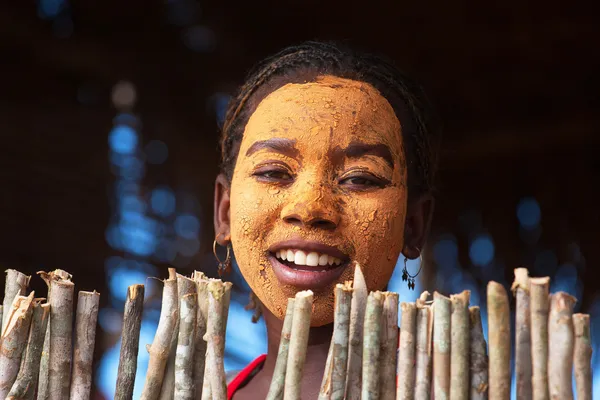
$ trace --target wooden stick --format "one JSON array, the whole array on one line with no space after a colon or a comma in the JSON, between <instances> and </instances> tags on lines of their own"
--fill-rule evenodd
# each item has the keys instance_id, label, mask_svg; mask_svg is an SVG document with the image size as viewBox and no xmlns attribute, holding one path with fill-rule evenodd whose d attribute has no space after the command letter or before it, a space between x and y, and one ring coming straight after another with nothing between
<instances>
[{"instance_id":1,"label":"wooden stick","mask_svg":"<svg viewBox=\"0 0 600 400\"><path fill-rule=\"evenodd\" d=\"M510 362L511 343L510 342L510 318L509 301L507 293L503 286L497 282L491 281L487 287L488 328L489 348L489 396L490 400L504 400L510 398L511 377Z\"/></svg>"},{"instance_id":2,"label":"wooden stick","mask_svg":"<svg viewBox=\"0 0 600 400\"><path fill-rule=\"evenodd\" d=\"M38 389L37 400L45 400L49 398L49 376L50 364L49 366L50 355L51 335L52 325L51 321L52 317L52 309L51 309L46 331L42 353L40 363L40 367L38 381ZM72 275L65 271L60 269L55 270L50 272L40 271L37 272L47 285L48 289L47 302L51 305L52 281L71 281Z\"/></svg>"},{"instance_id":3,"label":"wooden stick","mask_svg":"<svg viewBox=\"0 0 600 400\"><path fill-rule=\"evenodd\" d=\"M380 392L379 381L380 363L379 365L381 331L383 304L383 296L381 292L377 291L369 294L365 313L363 350L363 358L362 395L362 400L375 400L379 399Z\"/></svg>"},{"instance_id":4,"label":"wooden stick","mask_svg":"<svg viewBox=\"0 0 600 400\"><path fill-rule=\"evenodd\" d=\"M470 291L466 290L459 294L451 295L451 341L450 390L450 400L469 400L470 356L470 322L469 311Z\"/></svg>"},{"instance_id":5,"label":"wooden stick","mask_svg":"<svg viewBox=\"0 0 600 400\"><path fill-rule=\"evenodd\" d=\"M433 315L433 388L435 399L448 399L450 394L450 369L451 331L450 327L451 319L451 303L449 298L442 295L436 291L434 292Z\"/></svg>"},{"instance_id":6,"label":"wooden stick","mask_svg":"<svg viewBox=\"0 0 600 400\"><path fill-rule=\"evenodd\" d=\"M289 345L292 326L295 298L289 298L288 301L279 345L278 354L274 371L268 394L265 400L282 400L283 396L287 363L289 351Z\"/></svg>"},{"instance_id":7,"label":"wooden stick","mask_svg":"<svg viewBox=\"0 0 600 400\"><path fill-rule=\"evenodd\" d=\"M190 400L194 399L195 385L193 378L193 358L195 347L195 331L197 312L197 294L194 290L194 293L184 295L180 301L180 318L175 367L175 383L174 398L180 400Z\"/></svg>"},{"instance_id":8,"label":"wooden stick","mask_svg":"<svg viewBox=\"0 0 600 400\"><path fill-rule=\"evenodd\" d=\"M172 340L166 367L159 397L160 400L174 400L175 384L176 355L177 349L178 338L180 315L177 320L175 328L173 332ZM196 283L191 279L177 273L174 268L169 268L169 274L175 274L177 281L178 295L177 307L179 316L179 308L182 297L188 294L197 293Z\"/></svg>"},{"instance_id":9,"label":"wooden stick","mask_svg":"<svg viewBox=\"0 0 600 400\"><path fill-rule=\"evenodd\" d=\"M31 277L12 269L6 270L5 292L4 290L3 308L7 312L2 315L0 333L4 332L7 324L13 302L16 296L24 296Z\"/></svg>"},{"instance_id":10,"label":"wooden stick","mask_svg":"<svg viewBox=\"0 0 600 400\"><path fill-rule=\"evenodd\" d=\"M331 391L331 400L343 400L345 393L346 375L348 360L348 352L350 319L350 315L352 295L352 288L350 282L343 284L337 284L335 290L335 311L334 328L332 341L333 345Z\"/></svg>"},{"instance_id":11,"label":"wooden stick","mask_svg":"<svg viewBox=\"0 0 600 400\"><path fill-rule=\"evenodd\" d=\"M164 281L164 285L161 312L157 330L152 344L149 349L150 358L146 378L141 397L142 400L155 400L159 397L172 340L178 317L178 311L177 280L174 274L170 271L169 279Z\"/></svg>"},{"instance_id":12,"label":"wooden stick","mask_svg":"<svg viewBox=\"0 0 600 400\"><path fill-rule=\"evenodd\" d=\"M363 274L360 265L354 261L354 271L353 292L351 304L350 326L349 333L349 347L346 390L346 400L361 400L362 368L363 335L363 331L365 312L368 292Z\"/></svg>"},{"instance_id":13,"label":"wooden stick","mask_svg":"<svg viewBox=\"0 0 600 400\"><path fill-rule=\"evenodd\" d=\"M143 309L144 293L145 289L143 284L128 286L127 295L124 310L123 325L121 343L120 355L115 395L114 400L131 400L133 396L134 385L137 367L137 360L139 348L139 340Z\"/></svg>"},{"instance_id":14,"label":"wooden stick","mask_svg":"<svg viewBox=\"0 0 600 400\"><path fill-rule=\"evenodd\" d=\"M430 292L424 291L416 302L417 310L417 332L416 355L416 365L415 400L429 400L431 397L431 378L432 358L431 353L433 318L433 314L426 302Z\"/></svg>"},{"instance_id":15,"label":"wooden stick","mask_svg":"<svg viewBox=\"0 0 600 400\"><path fill-rule=\"evenodd\" d=\"M12 387L17 377L20 367L23 352L25 348L33 309L32 305L34 293L33 291L28 297L20 296L15 297L11 306L7 313L8 315L6 327L1 337L0 354L0 399L5 399Z\"/></svg>"},{"instance_id":16,"label":"wooden stick","mask_svg":"<svg viewBox=\"0 0 600 400\"><path fill-rule=\"evenodd\" d=\"M574 370L576 386L577 400L592 400L592 375L591 364L592 350L590 328L590 316L587 314L578 314L573 314L573 321L575 337L574 354Z\"/></svg>"},{"instance_id":17,"label":"wooden stick","mask_svg":"<svg viewBox=\"0 0 600 400\"><path fill-rule=\"evenodd\" d=\"M489 383L488 378L488 364L487 345L484 337L479 305L469 307L470 320L470 400L487 400Z\"/></svg>"},{"instance_id":18,"label":"wooden stick","mask_svg":"<svg viewBox=\"0 0 600 400\"><path fill-rule=\"evenodd\" d=\"M202 391L204 379L205 361L207 347L204 338L206 333L207 321L207 312L208 302L207 291L208 279L205 274L199 271L194 271L192 277L196 284L198 306L197 304L197 311L195 335L194 369L194 381L196 386L195 393L195 400L202 400Z\"/></svg>"},{"instance_id":19,"label":"wooden stick","mask_svg":"<svg viewBox=\"0 0 600 400\"><path fill-rule=\"evenodd\" d=\"M401 305L402 314L401 319L399 352L398 367L398 374L397 399L402 400L410 400L414 399L415 378L416 377L415 364L416 342L416 303L410 303L402 302Z\"/></svg>"},{"instance_id":20,"label":"wooden stick","mask_svg":"<svg viewBox=\"0 0 600 400\"><path fill-rule=\"evenodd\" d=\"M392 292L383 292L384 301L383 306L381 349L381 369L380 376L381 400L396 400L396 373L398 361L398 345L399 341L398 322L398 307L399 297L398 293Z\"/></svg>"},{"instance_id":21,"label":"wooden stick","mask_svg":"<svg viewBox=\"0 0 600 400\"><path fill-rule=\"evenodd\" d=\"M23 357L22 366L18 374L17 378L8 395L7 400L33 400L37 386L40 361L47 324L49 319L50 305L46 303L41 305L38 303L44 299L34 299L31 326L28 338L27 347Z\"/></svg>"},{"instance_id":22,"label":"wooden stick","mask_svg":"<svg viewBox=\"0 0 600 400\"><path fill-rule=\"evenodd\" d=\"M284 400L299 400L301 393L301 385L310 328L310 324L312 311L313 295L313 291L308 290L298 292L295 297L294 310L294 314L292 320L292 327L289 347L288 362L288 367L286 373L284 388Z\"/></svg>"},{"instance_id":23,"label":"wooden stick","mask_svg":"<svg viewBox=\"0 0 600 400\"><path fill-rule=\"evenodd\" d=\"M50 340L50 348L48 366L49 375L48 378L48 400L62 400L69 397L72 351L73 298L74 294L74 285L72 281L60 279L51 281L51 293L49 301L50 305L50 323L51 327Z\"/></svg>"},{"instance_id":24,"label":"wooden stick","mask_svg":"<svg viewBox=\"0 0 600 400\"><path fill-rule=\"evenodd\" d=\"M530 279L531 343L532 367L533 371L532 376L532 391L534 400L549 400L548 383L548 371L547 367L548 359L548 325L549 303L549 277L542 278L532 278Z\"/></svg>"},{"instance_id":25,"label":"wooden stick","mask_svg":"<svg viewBox=\"0 0 600 400\"><path fill-rule=\"evenodd\" d=\"M224 365L225 330L227 322L231 283L218 280L211 280L208 284L208 323L206 336L208 348L205 375L209 380L210 386L210 398L214 400L226 400L227 396L227 389Z\"/></svg>"},{"instance_id":26,"label":"wooden stick","mask_svg":"<svg viewBox=\"0 0 600 400\"><path fill-rule=\"evenodd\" d=\"M517 397L520 399L532 399L533 394L531 380L533 372L532 370L531 347L531 315L529 293L529 278L527 268L516 268L514 271L515 279L512 285L511 289L516 299L516 328L515 332L516 336L515 364L516 372L516 385Z\"/></svg>"},{"instance_id":27,"label":"wooden stick","mask_svg":"<svg viewBox=\"0 0 600 400\"><path fill-rule=\"evenodd\" d=\"M79 291L78 296L78 303L76 312L74 357L70 393L70 399L77 399L86 400L90 397L92 382L92 365L94 353L96 329L100 294L95 291L91 292Z\"/></svg>"},{"instance_id":28,"label":"wooden stick","mask_svg":"<svg viewBox=\"0 0 600 400\"><path fill-rule=\"evenodd\" d=\"M576 299L565 292L559 292L551 295L551 301L548 325L548 331L549 335L548 340L549 351L548 364L548 377L550 398L555 399L566 400L573 399L572 384L573 353L574 349L574 336L572 315Z\"/></svg>"}]
</instances>

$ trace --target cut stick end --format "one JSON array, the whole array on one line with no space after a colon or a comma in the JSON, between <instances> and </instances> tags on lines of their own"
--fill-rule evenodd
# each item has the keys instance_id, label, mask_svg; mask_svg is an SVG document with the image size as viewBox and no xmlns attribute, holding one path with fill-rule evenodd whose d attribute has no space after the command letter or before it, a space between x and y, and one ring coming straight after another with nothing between
<instances>
[{"instance_id":1,"label":"cut stick end","mask_svg":"<svg viewBox=\"0 0 600 400\"><path fill-rule=\"evenodd\" d=\"M531 277L533 278L529 278L529 283L532 287L532 285L539 286L549 286L550 281L550 277Z\"/></svg>"},{"instance_id":2,"label":"cut stick end","mask_svg":"<svg viewBox=\"0 0 600 400\"><path fill-rule=\"evenodd\" d=\"M144 296L144 292L145 288L143 284L136 284L128 287L127 292L127 297L130 299L135 299L140 296Z\"/></svg>"},{"instance_id":3,"label":"cut stick end","mask_svg":"<svg viewBox=\"0 0 600 400\"><path fill-rule=\"evenodd\" d=\"M565 292L557 292L552 294L550 301L551 303L551 309L554 309L555 311L572 310L577 301L577 299L569 294Z\"/></svg>"},{"instance_id":4,"label":"cut stick end","mask_svg":"<svg viewBox=\"0 0 600 400\"><path fill-rule=\"evenodd\" d=\"M470 293L472 293L468 290L464 290L464 291L458 294L452 294L450 297L451 303L457 305L466 306L469 304L470 298Z\"/></svg>"},{"instance_id":5,"label":"cut stick end","mask_svg":"<svg viewBox=\"0 0 600 400\"><path fill-rule=\"evenodd\" d=\"M176 269L174 268L168 268L168 276L169 274L168 280L176 280L177 276Z\"/></svg>"},{"instance_id":6,"label":"cut stick end","mask_svg":"<svg viewBox=\"0 0 600 400\"><path fill-rule=\"evenodd\" d=\"M529 291L529 282L530 280L527 268L515 268L514 273L515 278L511 287L511 292L512 290L513 295L516 295L516 290L521 289L528 293Z\"/></svg>"},{"instance_id":7,"label":"cut stick end","mask_svg":"<svg viewBox=\"0 0 600 400\"><path fill-rule=\"evenodd\" d=\"M490 281L487 286L487 294L488 298L504 298L508 299L507 293L503 285L499 283L494 281Z\"/></svg>"}]
</instances>

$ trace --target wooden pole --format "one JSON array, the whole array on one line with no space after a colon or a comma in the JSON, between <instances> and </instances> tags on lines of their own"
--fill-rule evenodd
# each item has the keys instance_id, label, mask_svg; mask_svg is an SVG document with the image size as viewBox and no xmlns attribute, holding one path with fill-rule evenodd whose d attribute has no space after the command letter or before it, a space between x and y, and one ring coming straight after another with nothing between
<instances>
[{"instance_id":1,"label":"wooden pole","mask_svg":"<svg viewBox=\"0 0 600 400\"><path fill-rule=\"evenodd\" d=\"M532 391L534 400L549 400L548 383L548 326L549 304L549 277L530 278L530 309L532 369Z\"/></svg>"},{"instance_id":2,"label":"wooden pole","mask_svg":"<svg viewBox=\"0 0 600 400\"><path fill-rule=\"evenodd\" d=\"M503 286L497 282L491 281L487 287L488 327L489 349L489 400L508 400L510 397L511 379L510 362L510 318L509 301L507 293Z\"/></svg>"},{"instance_id":3,"label":"wooden pole","mask_svg":"<svg viewBox=\"0 0 600 400\"><path fill-rule=\"evenodd\" d=\"M533 373L532 367L531 348L531 316L529 292L529 280L527 268L517 268L514 270L515 278L511 289L516 300L516 327L515 332L516 336L515 345L516 390L518 399L532 399L533 395L531 378Z\"/></svg>"},{"instance_id":4,"label":"wooden pole","mask_svg":"<svg viewBox=\"0 0 600 400\"><path fill-rule=\"evenodd\" d=\"M573 314L573 320L575 337L574 354L574 370L576 386L577 400L592 400L592 376L591 363L592 351L590 327L590 316L586 314Z\"/></svg>"},{"instance_id":5,"label":"wooden pole","mask_svg":"<svg viewBox=\"0 0 600 400\"><path fill-rule=\"evenodd\" d=\"M49 301L50 305L50 348L48 364L48 400L63 400L69 397L71 376L72 345L73 307L74 285L72 281L61 279L51 281L51 293Z\"/></svg>"},{"instance_id":6,"label":"wooden pole","mask_svg":"<svg viewBox=\"0 0 600 400\"><path fill-rule=\"evenodd\" d=\"M487 345L484 337L479 305L469 307L470 320L470 400L487 400L489 387L488 372L489 365L487 351Z\"/></svg>"},{"instance_id":7,"label":"wooden pole","mask_svg":"<svg viewBox=\"0 0 600 400\"><path fill-rule=\"evenodd\" d=\"M469 396L470 360L470 322L469 311L470 291L466 290L461 293L450 296L451 302L451 341L450 386L450 400L468 400Z\"/></svg>"},{"instance_id":8,"label":"wooden pole","mask_svg":"<svg viewBox=\"0 0 600 400\"><path fill-rule=\"evenodd\" d=\"M7 313L2 314L1 321L0 333L4 332L10 315L10 311L16 296L25 296L31 277L12 269L6 270L5 292L4 290L3 308Z\"/></svg>"},{"instance_id":9,"label":"wooden pole","mask_svg":"<svg viewBox=\"0 0 600 400\"><path fill-rule=\"evenodd\" d=\"M86 400L90 398L92 382L92 365L94 353L98 311L100 294L96 292L88 292L80 291L78 294L78 301L76 315L75 342L74 351L73 368L71 380L70 399L77 399Z\"/></svg>"},{"instance_id":10,"label":"wooden pole","mask_svg":"<svg viewBox=\"0 0 600 400\"><path fill-rule=\"evenodd\" d=\"M193 400L195 393L195 384L193 374L194 369L193 358L195 347L195 331L197 312L197 294L194 287L194 292L183 296L180 301L180 318L175 365L175 383L174 398L178 400Z\"/></svg>"},{"instance_id":11,"label":"wooden pole","mask_svg":"<svg viewBox=\"0 0 600 400\"><path fill-rule=\"evenodd\" d=\"M451 303L449 298L444 296L437 292L434 292L433 315L433 350L433 388L435 399L448 399L450 394L450 369L451 331L450 327L451 319Z\"/></svg>"},{"instance_id":12,"label":"wooden pole","mask_svg":"<svg viewBox=\"0 0 600 400\"><path fill-rule=\"evenodd\" d=\"M430 292L424 291L416 302L417 310L417 331L416 354L416 367L415 400L429 400L431 397L431 380L432 358L432 341L433 319L433 314L430 307L426 302Z\"/></svg>"},{"instance_id":13,"label":"wooden pole","mask_svg":"<svg viewBox=\"0 0 600 400\"><path fill-rule=\"evenodd\" d=\"M283 398L285 380L287 363L289 352L289 347L292 325L295 300L294 298L289 298L288 301L280 341L276 363L272 379L266 400L282 400Z\"/></svg>"},{"instance_id":14,"label":"wooden pole","mask_svg":"<svg viewBox=\"0 0 600 400\"><path fill-rule=\"evenodd\" d=\"M354 269L353 292L351 304L351 308L349 338L349 347L346 390L346 400L361 400L362 368L363 334L363 330L366 304L368 292L363 274L359 263L354 262Z\"/></svg>"},{"instance_id":15,"label":"wooden pole","mask_svg":"<svg viewBox=\"0 0 600 400\"><path fill-rule=\"evenodd\" d=\"M383 296L381 292L377 291L370 293L367 299L367 306L366 306L363 335L363 348L362 395L362 400L378 400L380 395L379 379L380 367L380 353L381 349L380 344L382 320L383 302Z\"/></svg>"},{"instance_id":16,"label":"wooden pole","mask_svg":"<svg viewBox=\"0 0 600 400\"><path fill-rule=\"evenodd\" d=\"M194 271L192 277L196 284L197 294L197 316L195 334L194 372L194 381L196 386L195 391L195 400L202 400L202 391L204 379L205 361L207 347L204 338L207 326L208 301L207 292L208 278L201 271Z\"/></svg>"},{"instance_id":17,"label":"wooden pole","mask_svg":"<svg viewBox=\"0 0 600 400\"><path fill-rule=\"evenodd\" d=\"M573 399L572 382L573 356L574 349L573 308L576 302L575 298L564 292L558 292L551 295L551 301L548 325L548 345L549 349L548 366L548 377L550 398L555 399L566 400Z\"/></svg>"},{"instance_id":18,"label":"wooden pole","mask_svg":"<svg viewBox=\"0 0 600 400\"><path fill-rule=\"evenodd\" d=\"M398 309L399 297L398 293L390 292L383 292L383 310L382 327L381 350L381 371L380 376L381 400L396 400L396 376L398 361L398 345L399 341L398 320Z\"/></svg>"},{"instance_id":19,"label":"wooden pole","mask_svg":"<svg viewBox=\"0 0 600 400\"><path fill-rule=\"evenodd\" d=\"M129 286L127 290L127 297L125 302L122 333L120 354L115 395L114 400L131 400L133 397L134 385L137 367L137 360L139 348L139 340L143 309L144 294L145 289L143 284Z\"/></svg>"}]
</instances>

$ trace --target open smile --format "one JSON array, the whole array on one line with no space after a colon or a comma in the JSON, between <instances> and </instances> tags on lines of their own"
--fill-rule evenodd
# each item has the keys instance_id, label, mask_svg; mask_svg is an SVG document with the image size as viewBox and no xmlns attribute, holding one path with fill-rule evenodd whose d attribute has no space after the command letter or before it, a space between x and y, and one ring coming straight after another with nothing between
<instances>
[{"instance_id":1,"label":"open smile","mask_svg":"<svg viewBox=\"0 0 600 400\"><path fill-rule=\"evenodd\" d=\"M292 240L278 243L269 248L268 257L277 278L282 284L304 289L320 290L325 288L337 280L348 265L350 260L348 256L336 248L316 242L310 242L299 240Z\"/></svg>"}]
</instances>

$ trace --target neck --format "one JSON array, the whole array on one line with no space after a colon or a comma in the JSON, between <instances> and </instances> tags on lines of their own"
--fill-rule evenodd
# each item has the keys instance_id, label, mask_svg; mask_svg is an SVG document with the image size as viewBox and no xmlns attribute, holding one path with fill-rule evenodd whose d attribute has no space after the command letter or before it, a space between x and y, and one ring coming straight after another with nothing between
<instances>
[{"instance_id":1,"label":"neck","mask_svg":"<svg viewBox=\"0 0 600 400\"><path fill-rule=\"evenodd\" d=\"M324 326L310 328L309 337L305 364L303 372L303 382L302 386L311 391L319 390L325 367L325 364L333 331L333 324L329 324ZM263 315L265 319L268 336L268 351L266 360L263 369L265 376L272 377L276 363L283 324L283 321L278 318L265 308Z\"/></svg>"}]
</instances>

